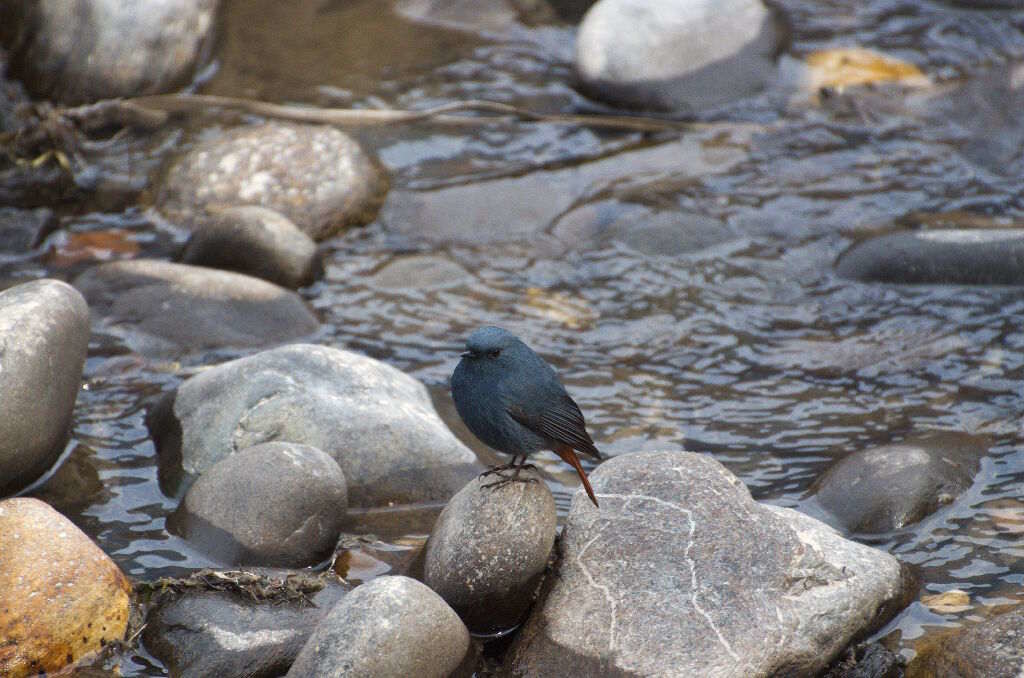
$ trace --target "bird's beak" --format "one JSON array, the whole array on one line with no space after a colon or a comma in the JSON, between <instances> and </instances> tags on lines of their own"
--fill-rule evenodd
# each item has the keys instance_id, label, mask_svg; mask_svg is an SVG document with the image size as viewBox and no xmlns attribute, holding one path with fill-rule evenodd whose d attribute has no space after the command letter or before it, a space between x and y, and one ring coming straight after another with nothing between
<instances>
[{"instance_id":1,"label":"bird's beak","mask_svg":"<svg viewBox=\"0 0 1024 678\"><path fill-rule=\"evenodd\" d=\"M469 351L467 351L459 354L461 358L466 358L471 356L473 354Z\"/></svg>"}]
</instances>

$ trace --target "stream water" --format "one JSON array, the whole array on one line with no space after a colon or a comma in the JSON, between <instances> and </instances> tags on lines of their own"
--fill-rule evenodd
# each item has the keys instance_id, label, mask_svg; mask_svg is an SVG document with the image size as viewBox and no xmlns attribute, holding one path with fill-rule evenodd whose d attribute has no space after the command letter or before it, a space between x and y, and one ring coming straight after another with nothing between
<instances>
[{"instance_id":1,"label":"stream water","mask_svg":"<svg viewBox=\"0 0 1024 678\"><path fill-rule=\"evenodd\" d=\"M379 220L324 243L326 275L302 293L325 323L313 341L361 352L395 365L427 383L445 420L488 461L493 459L461 429L446 390L464 336L479 324L499 324L518 334L553 363L585 413L593 437L607 454L683 447L712 454L740 477L757 499L794 507L829 462L851 452L941 429L985 435L992 443L971 489L929 518L891 533L860 537L920 567L925 594L960 588L971 596L967 610L941 614L914 602L882 631L907 657L928 630L983 617L990 608L1024 599L1024 442L1019 422L1024 406L1024 292L1017 288L877 285L839 279L832 262L855 239L879 229L1022 219L1024 98L1017 59L1024 55L1024 12L891 0L781 2L793 25L790 58L838 45L870 47L913 62L937 80L935 86L895 98L879 91L844 94L818 103L774 92L735 104L680 136L600 131L574 126L503 121L453 128L425 124L352 132L388 168L393 186ZM286 3L236 0L225 4L214 64L204 75L200 92L326 106L417 108L477 97L544 111L587 110L592 105L571 88L571 44L580 9L569 3L526 21L459 31L410 21L371 0ZM201 367L246 353L227 350L156 359L131 354L117 337L100 331L93 335L66 463L37 493L74 520L134 579L150 579L214 565L164 528L175 503L159 491L153 445L144 424L146 403ZM187 235L156 216L148 203L163 160L194 141L205 121L122 149L102 172L109 181L83 203L56 206L61 227L33 254L0 258L7 283L47 276L68 279L99 258L136 253L171 258ZM563 516L575 484L573 472L552 456L541 458ZM141 650L120 665L125 675L164 675L160 663ZM401 260L431 285L401 286L388 267Z\"/></svg>"}]
</instances>

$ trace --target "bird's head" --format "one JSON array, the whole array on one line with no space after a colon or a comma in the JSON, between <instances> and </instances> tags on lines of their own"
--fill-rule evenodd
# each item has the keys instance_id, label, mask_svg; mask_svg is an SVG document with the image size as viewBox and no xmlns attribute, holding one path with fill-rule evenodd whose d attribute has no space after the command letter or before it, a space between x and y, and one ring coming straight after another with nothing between
<instances>
[{"instance_id":1,"label":"bird's head","mask_svg":"<svg viewBox=\"0 0 1024 678\"><path fill-rule=\"evenodd\" d=\"M487 325L476 330L466 340L466 351L461 354L462 361L482 366L492 364L497 365L504 362L517 352L522 343L516 336L501 328Z\"/></svg>"}]
</instances>

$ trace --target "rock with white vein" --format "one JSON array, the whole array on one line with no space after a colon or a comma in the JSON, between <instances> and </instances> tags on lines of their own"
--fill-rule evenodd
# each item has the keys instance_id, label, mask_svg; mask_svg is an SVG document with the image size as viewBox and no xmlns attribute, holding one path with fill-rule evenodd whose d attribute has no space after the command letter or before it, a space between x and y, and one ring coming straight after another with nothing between
<instances>
[{"instance_id":1,"label":"rock with white vein","mask_svg":"<svg viewBox=\"0 0 1024 678\"><path fill-rule=\"evenodd\" d=\"M560 568L542 603L537 605L510 656L513 675L546 676L728 676L815 675L855 636L878 626L905 604L909 579L898 561L886 553L843 539L832 528L795 511L754 502L743 483L711 457L685 452L624 454L601 465L590 477L602 507L596 509L580 492L576 495L560 542Z\"/></svg>"}]
</instances>

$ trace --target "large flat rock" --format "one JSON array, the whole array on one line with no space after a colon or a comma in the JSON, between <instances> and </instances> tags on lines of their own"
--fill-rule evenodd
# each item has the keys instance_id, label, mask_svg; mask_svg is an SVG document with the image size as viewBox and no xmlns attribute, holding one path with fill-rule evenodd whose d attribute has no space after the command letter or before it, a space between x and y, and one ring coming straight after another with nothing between
<instances>
[{"instance_id":1,"label":"large flat rock","mask_svg":"<svg viewBox=\"0 0 1024 678\"><path fill-rule=\"evenodd\" d=\"M815 675L855 636L876 627L903 605L907 579L899 562L888 554L845 539L824 524L795 511L754 502L744 484L710 456L684 452L626 454L603 463L590 477L602 507L597 510L580 492L575 496L560 544L561 562L545 599L535 609L510 657L515 676L726 676Z\"/></svg>"}]
</instances>

